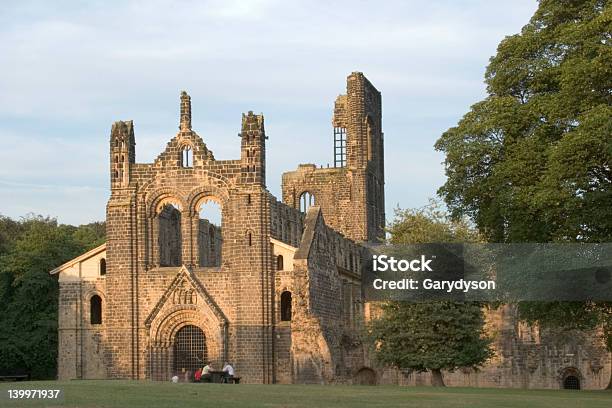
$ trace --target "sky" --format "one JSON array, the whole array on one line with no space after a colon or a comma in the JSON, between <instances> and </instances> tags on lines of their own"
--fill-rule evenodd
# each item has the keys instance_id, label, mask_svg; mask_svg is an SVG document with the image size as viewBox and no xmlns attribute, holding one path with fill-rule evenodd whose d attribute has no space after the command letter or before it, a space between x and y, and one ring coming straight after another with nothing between
<instances>
[{"instance_id":1,"label":"sky","mask_svg":"<svg viewBox=\"0 0 612 408\"><path fill-rule=\"evenodd\" d=\"M265 114L267 141L267 188L279 198L281 173L295 169L299 163L333 164L333 131L331 119L335 97L345 92L346 78L353 71L362 71L382 94L385 141L386 215L391 220L394 208L421 208L445 181L443 155L432 148L442 132L455 125L473 104L485 97L484 71L502 38L519 32L537 8L537 0L322 1L256 0L172 1L153 0L112 2L108 1L34 1L6 2L0 5L0 215L18 218L32 213L55 217L62 223L78 224L104 220L109 192L108 141L114 120L135 120L136 162L152 162L178 130L180 90L185 90L192 96L192 126L218 159L239 159L241 114L250 110Z\"/></svg>"}]
</instances>

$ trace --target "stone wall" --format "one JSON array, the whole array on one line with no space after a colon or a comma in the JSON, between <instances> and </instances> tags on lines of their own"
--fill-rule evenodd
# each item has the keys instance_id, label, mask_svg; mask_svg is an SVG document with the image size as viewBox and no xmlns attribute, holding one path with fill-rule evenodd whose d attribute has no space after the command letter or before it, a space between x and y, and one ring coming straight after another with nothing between
<instances>
[{"instance_id":1,"label":"stone wall","mask_svg":"<svg viewBox=\"0 0 612 408\"><path fill-rule=\"evenodd\" d=\"M359 284L360 272L361 247L346 239L326 225L320 207L311 207L306 214L302 241L294 256L293 287L295 309L291 326L291 350L293 381L300 383L342 383L351 382L352 375L364 365L364 348L359 335L363 328L363 320L353 314L355 310L361 315L360 303L362 298ZM344 268L347 258L353 260L351 269Z\"/></svg>"},{"instance_id":2,"label":"stone wall","mask_svg":"<svg viewBox=\"0 0 612 408\"><path fill-rule=\"evenodd\" d=\"M101 250L87 258L74 263L64 270L59 279L60 292L58 310L58 379L83 378L107 378L104 344L106 335L106 277L100 274L100 262L105 259L105 251ZM92 324L91 317L91 301L93 296L99 296L102 301L102 319L101 324Z\"/></svg>"},{"instance_id":3,"label":"stone wall","mask_svg":"<svg viewBox=\"0 0 612 408\"><path fill-rule=\"evenodd\" d=\"M607 386L610 376L610 355L595 333L542 331L536 327L531 327L518 320L515 307L506 305L497 309L486 311L487 331L494 341L495 356L479 369L461 368L452 372L443 372L444 380L447 386L476 387L537 388L563 389L563 380L569 375L574 375L579 378L581 389L602 389ZM402 371L389 368L377 367L378 383L383 384L395 384L412 386L431 385L430 372Z\"/></svg>"}]
</instances>

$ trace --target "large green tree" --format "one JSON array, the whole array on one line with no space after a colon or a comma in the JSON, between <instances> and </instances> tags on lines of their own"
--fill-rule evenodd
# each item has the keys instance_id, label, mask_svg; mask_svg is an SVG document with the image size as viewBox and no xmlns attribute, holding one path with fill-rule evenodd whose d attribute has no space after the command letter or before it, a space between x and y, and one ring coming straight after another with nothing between
<instances>
[{"instance_id":1,"label":"large green tree","mask_svg":"<svg viewBox=\"0 0 612 408\"><path fill-rule=\"evenodd\" d=\"M65 225L60 225L53 219L36 216L29 216L19 221L0 216L0 372L10 373L23 372L30 374L34 378L54 378L56 370L57 346L57 313L58 291L57 277L49 275L49 271L103 241L104 235L104 224L96 223L76 227Z\"/></svg>"},{"instance_id":2,"label":"large green tree","mask_svg":"<svg viewBox=\"0 0 612 408\"><path fill-rule=\"evenodd\" d=\"M535 14L519 34L507 37L500 44L486 71L487 97L474 105L456 126L446 131L436 143L436 148L445 153L447 181L439 191L455 217L469 216L491 242L610 242L612 237L612 6L608 0L541 0ZM608 350L612 351L612 304L604 302L554 302L550 303L521 303L518 308L525 319L546 326L568 328L602 328Z\"/></svg>"},{"instance_id":3,"label":"large green tree","mask_svg":"<svg viewBox=\"0 0 612 408\"><path fill-rule=\"evenodd\" d=\"M486 71L487 98L475 104L456 126L446 131L436 143L436 148L446 154L447 181L439 191L454 215L471 217L488 239L495 242L539 242L562 241L605 242L612 240L612 6L603 0L542 0L536 13L520 34L507 37L499 46Z\"/></svg>"},{"instance_id":4,"label":"large green tree","mask_svg":"<svg viewBox=\"0 0 612 408\"><path fill-rule=\"evenodd\" d=\"M431 371L432 386L444 386L442 370L453 370L459 367L475 367L485 362L492 354L490 346L491 340L483 333L484 319L482 307L479 303L462 303L445 301L409 302L398 302L394 301L381 304L382 313L379 318L372 321L370 328L376 357L380 362L403 369L411 369L419 371ZM391 243L396 245L407 244L438 243L477 242L481 240L480 235L464 221L455 221L450 219L437 203L432 202L423 209L411 210L397 210L395 219L389 229Z\"/></svg>"}]
</instances>

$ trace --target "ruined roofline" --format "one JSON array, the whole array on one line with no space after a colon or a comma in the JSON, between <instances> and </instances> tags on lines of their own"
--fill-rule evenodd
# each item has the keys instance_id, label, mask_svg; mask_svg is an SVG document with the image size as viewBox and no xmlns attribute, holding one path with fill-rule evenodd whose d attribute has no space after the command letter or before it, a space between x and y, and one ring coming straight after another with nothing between
<instances>
[{"instance_id":1,"label":"ruined roofline","mask_svg":"<svg viewBox=\"0 0 612 408\"><path fill-rule=\"evenodd\" d=\"M66 269L80 262L90 258L106 250L106 242L72 259L50 271L49 274L53 275L58 273L65 269Z\"/></svg>"},{"instance_id":2,"label":"ruined roofline","mask_svg":"<svg viewBox=\"0 0 612 408\"><path fill-rule=\"evenodd\" d=\"M283 202L276 197L272 193L268 192L269 199L275 201L275 204L302 217L304 229L305 231L306 221L307 215L311 208L315 208L320 210L320 206L312 206L304 213L297 209ZM363 246L362 244L346 236L341 232L337 230L332 226L326 223L322 213L321 214L321 218L325 227L326 227L341 238L357 246ZM300 237L300 243L303 238L304 230ZM286 245L290 245L281 240L279 241L282 242Z\"/></svg>"},{"instance_id":3,"label":"ruined roofline","mask_svg":"<svg viewBox=\"0 0 612 408\"><path fill-rule=\"evenodd\" d=\"M163 161L168 152L174 148L181 148L186 145L190 145L194 153L198 153L202 157L204 161L210 161L241 164L239 163L244 159L241 157L219 160L215 159L213 152L208 147L205 141L192 127L192 112L191 97L184 89L180 94L180 108L178 132L170 139L166 143L165 147L155 158L152 162L136 162L135 158L130 164L138 167L155 166L158 162ZM241 114L241 130L238 134L239 138L245 135L251 136L255 131L262 135L264 139L269 139L265 134L263 113L256 114L250 109L249 111ZM115 121L112 126L111 131L111 142L117 140L127 142L132 149L135 150L134 125L132 120L125 121Z\"/></svg>"},{"instance_id":4,"label":"ruined roofline","mask_svg":"<svg viewBox=\"0 0 612 408\"><path fill-rule=\"evenodd\" d=\"M280 247L294 252L297 251L298 247L296 247L276 238L272 237L270 237L270 242Z\"/></svg>"},{"instance_id":5,"label":"ruined roofline","mask_svg":"<svg viewBox=\"0 0 612 408\"><path fill-rule=\"evenodd\" d=\"M323 165L318 166L314 164L310 163L301 163L293 170L286 171L281 174L284 175L289 175L297 173L318 172L339 172L344 171L348 168L344 167L331 167L328 162L328 167L323 167Z\"/></svg>"},{"instance_id":6,"label":"ruined roofline","mask_svg":"<svg viewBox=\"0 0 612 408\"><path fill-rule=\"evenodd\" d=\"M358 248L366 248L362 243L358 243L351 239L343 235L343 234L327 224L326 223L320 206L310 206L306 212L304 221L302 237L298 248L294 255L294 259L308 259L316 234L317 225L321 223L322 227L328 229L331 233L335 233L337 236L336 238L342 239L351 245Z\"/></svg>"}]
</instances>

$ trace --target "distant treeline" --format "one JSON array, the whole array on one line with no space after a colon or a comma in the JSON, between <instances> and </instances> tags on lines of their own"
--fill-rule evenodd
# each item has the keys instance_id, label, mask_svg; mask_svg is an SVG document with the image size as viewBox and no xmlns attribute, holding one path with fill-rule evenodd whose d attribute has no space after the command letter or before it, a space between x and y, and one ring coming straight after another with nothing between
<instances>
[{"instance_id":1,"label":"distant treeline","mask_svg":"<svg viewBox=\"0 0 612 408\"><path fill-rule=\"evenodd\" d=\"M105 239L105 222L99 222L78 226L58 224L54 218L31 215L16 220L0 215L0 374L28 373L33 379L53 379L56 375L57 346L58 287L57 276L49 276L49 271L84 252L101 244Z\"/></svg>"}]
</instances>

